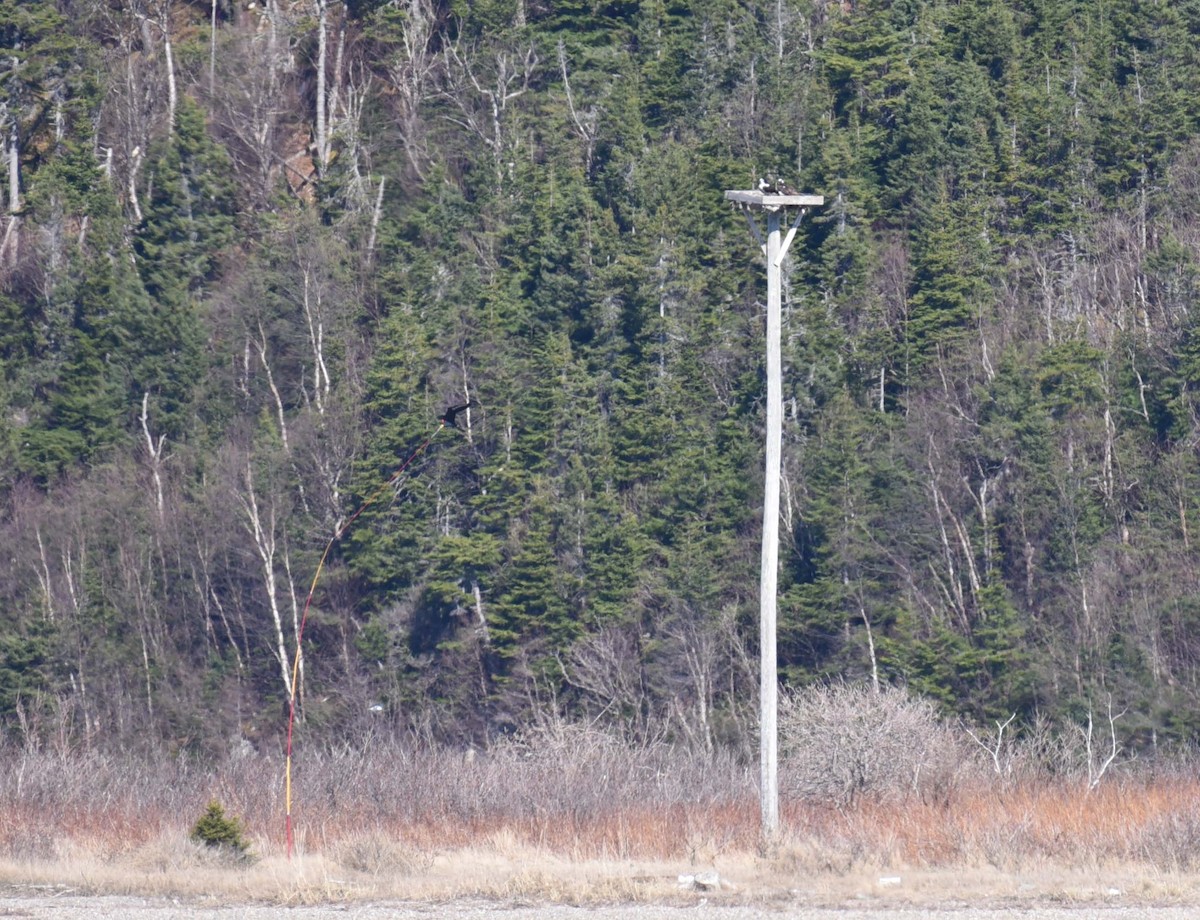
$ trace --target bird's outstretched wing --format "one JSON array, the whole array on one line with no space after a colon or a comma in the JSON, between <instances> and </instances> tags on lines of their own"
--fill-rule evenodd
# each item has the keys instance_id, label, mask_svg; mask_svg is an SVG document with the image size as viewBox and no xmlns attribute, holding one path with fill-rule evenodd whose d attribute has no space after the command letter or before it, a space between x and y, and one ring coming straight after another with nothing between
<instances>
[{"instance_id":1,"label":"bird's outstretched wing","mask_svg":"<svg viewBox=\"0 0 1200 920\"><path fill-rule=\"evenodd\" d=\"M438 420L447 426L457 428L456 419L457 414L471 407L473 403L469 402L460 405L448 407Z\"/></svg>"}]
</instances>

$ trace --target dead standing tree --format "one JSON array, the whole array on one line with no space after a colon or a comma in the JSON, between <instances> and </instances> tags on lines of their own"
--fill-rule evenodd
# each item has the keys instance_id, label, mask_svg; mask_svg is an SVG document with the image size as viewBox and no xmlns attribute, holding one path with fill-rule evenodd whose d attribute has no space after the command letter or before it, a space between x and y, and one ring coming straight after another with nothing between
<instances>
[{"instance_id":1,"label":"dead standing tree","mask_svg":"<svg viewBox=\"0 0 1200 920\"><path fill-rule=\"evenodd\" d=\"M446 56L436 53L434 46L438 37L437 16L432 0L403 0L405 14L401 28L401 47L387 63L388 98L391 103L402 146L413 173L418 179L424 179L429 158L421 112L422 107L434 94L447 60Z\"/></svg>"},{"instance_id":2,"label":"dead standing tree","mask_svg":"<svg viewBox=\"0 0 1200 920\"><path fill-rule=\"evenodd\" d=\"M7 104L0 104L0 131L7 125L7 131L3 149L6 168L7 184L7 218L4 224L4 231L0 239L0 264L6 264L10 267L15 267L19 248L19 225L21 218L22 204L20 190L20 158L19 131L16 117L9 113Z\"/></svg>"},{"instance_id":3,"label":"dead standing tree","mask_svg":"<svg viewBox=\"0 0 1200 920\"><path fill-rule=\"evenodd\" d=\"M442 96L453 105L457 113L448 115L448 119L471 133L489 150L492 156L498 185L503 185L507 168L506 152L515 146L509 124L513 102L528 91L539 62L532 45L523 50L502 48L489 55L462 52L457 44L449 44L445 50L446 64Z\"/></svg>"},{"instance_id":4,"label":"dead standing tree","mask_svg":"<svg viewBox=\"0 0 1200 920\"><path fill-rule=\"evenodd\" d=\"M170 0L163 0L145 9L139 4L134 6L132 12L141 26L143 54L152 55L154 46L153 33L157 32L161 38L164 61L164 70L167 88L167 134L173 134L178 106L178 94L172 38Z\"/></svg>"},{"instance_id":5,"label":"dead standing tree","mask_svg":"<svg viewBox=\"0 0 1200 920\"><path fill-rule=\"evenodd\" d=\"M316 82L314 123L314 161L319 179L324 176L332 160L332 140L340 107L340 96L343 86L343 63L345 51L346 30L344 5L341 5L341 17L337 24L337 37L331 69L329 64L330 0L314 0L314 10L317 22L317 57L315 62Z\"/></svg>"}]
</instances>

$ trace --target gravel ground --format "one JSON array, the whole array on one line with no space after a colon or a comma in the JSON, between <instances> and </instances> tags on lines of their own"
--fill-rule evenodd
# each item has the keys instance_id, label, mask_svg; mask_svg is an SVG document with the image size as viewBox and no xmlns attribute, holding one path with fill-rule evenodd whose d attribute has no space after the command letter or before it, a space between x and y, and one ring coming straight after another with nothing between
<instances>
[{"instance_id":1,"label":"gravel ground","mask_svg":"<svg viewBox=\"0 0 1200 920\"><path fill-rule=\"evenodd\" d=\"M717 920L778 920L785 917L800 920L1193 920L1199 911L1194 907L1119 906L1114 905L989 907L949 906L934 908L908 908L891 905L817 908L783 904L748 906L713 905L701 900L690 906L621 905L602 907L579 907L480 901L416 903L335 904L316 906L240 905L206 905L202 903L128 897L36 894L17 890L0 893L0 918L52 918L56 920L269 920L430 920L441 917L456 920L686 920L692 916Z\"/></svg>"}]
</instances>

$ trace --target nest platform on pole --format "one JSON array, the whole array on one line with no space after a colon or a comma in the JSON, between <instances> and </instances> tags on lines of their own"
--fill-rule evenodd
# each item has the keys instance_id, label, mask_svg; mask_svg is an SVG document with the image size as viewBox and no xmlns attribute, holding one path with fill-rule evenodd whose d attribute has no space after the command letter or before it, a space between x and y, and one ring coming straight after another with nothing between
<instances>
[{"instance_id":1,"label":"nest platform on pole","mask_svg":"<svg viewBox=\"0 0 1200 920\"><path fill-rule=\"evenodd\" d=\"M744 213L751 231L765 258L767 270L767 331L766 336L767 398L764 495L760 589L760 743L762 842L764 850L773 850L779 834L778 763L777 591L782 427L781 317L781 265L808 208L824 205L824 196L810 194L780 194L773 190L726 190L724 197ZM760 212L766 215L767 232L764 238L758 222ZM792 214L796 215L785 236L782 230L784 219Z\"/></svg>"}]
</instances>

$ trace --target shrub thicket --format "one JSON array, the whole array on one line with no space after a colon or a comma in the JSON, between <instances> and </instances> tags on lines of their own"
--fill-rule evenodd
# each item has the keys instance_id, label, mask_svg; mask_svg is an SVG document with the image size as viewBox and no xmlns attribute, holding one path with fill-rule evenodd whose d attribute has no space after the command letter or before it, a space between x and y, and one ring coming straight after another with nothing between
<instances>
[{"instance_id":1,"label":"shrub thicket","mask_svg":"<svg viewBox=\"0 0 1200 920\"><path fill-rule=\"evenodd\" d=\"M790 797L847 808L864 798L888 802L916 794L924 799L946 797L963 763L969 762L960 733L940 719L932 702L893 687L874 688L842 682L787 692L780 697L781 790Z\"/></svg>"}]
</instances>

